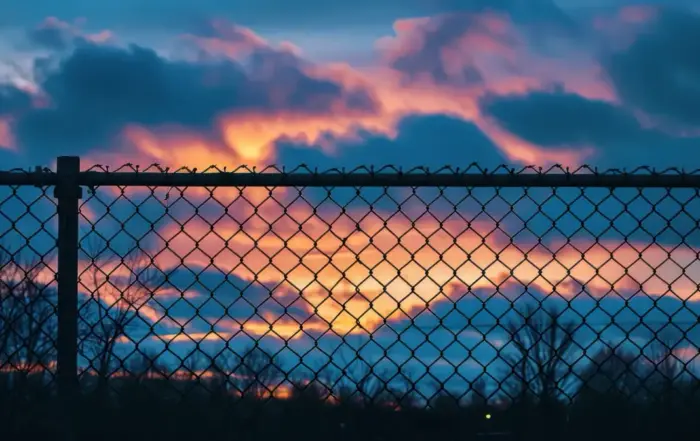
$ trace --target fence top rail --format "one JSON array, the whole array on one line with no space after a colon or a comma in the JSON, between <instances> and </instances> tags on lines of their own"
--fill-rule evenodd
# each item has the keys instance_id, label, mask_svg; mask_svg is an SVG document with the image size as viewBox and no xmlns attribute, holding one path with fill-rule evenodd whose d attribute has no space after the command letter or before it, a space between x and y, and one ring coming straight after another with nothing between
<instances>
[{"instance_id":1,"label":"fence top rail","mask_svg":"<svg viewBox=\"0 0 700 441\"><path fill-rule=\"evenodd\" d=\"M647 187L670 188L700 188L700 176L674 175L574 175L570 174L548 175L515 175L473 174L435 174L415 175L390 173L338 174L233 173L181 174L139 173L117 173L105 174L97 172L83 172L78 180L85 186L121 186L214 187L403 187L579 187L630 188Z\"/></svg>"},{"instance_id":2,"label":"fence top rail","mask_svg":"<svg viewBox=\"0 0 700 441\"><path fill-rule=\"evenodd\" d=\"M530 166L517 169L501 166L494 169L483 169L474 164L464 169L445 167L441 169L414 168L405 170L390 166L378 168L360 167L351 170L331 169L323 172L303 166L288 170L283 168L271 167L260 169L241 167L231 170L212 167L202 170L185 168L175 169L164 168L158 165L141 168L128 164L113 170L103 166L95 166L79 173L76 179L79 185L91 187L110 186L170 187L410 187L551 187L634 188L700 188L700 170L688 171L677 169L656 170L648 167L626 170L613 169L602 171L586 166L573 170L559 166L544 169ZM54 186L60 182L60 175L48 169L38 167L33 171L17 170L0 172L0 185L23 186Z\"/></svg>"}]
</instances>

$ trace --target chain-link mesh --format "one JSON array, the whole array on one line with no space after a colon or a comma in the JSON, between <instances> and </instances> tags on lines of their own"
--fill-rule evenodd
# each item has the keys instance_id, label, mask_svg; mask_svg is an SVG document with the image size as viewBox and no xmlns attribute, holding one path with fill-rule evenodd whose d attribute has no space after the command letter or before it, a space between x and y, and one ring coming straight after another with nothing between
<instances>
[{"instance_id":1,"label":"chain-link mesh","mask_svg":"<svg viewBox=\"0 0 700 441\"><path fill-rule=\"evenodd\" d=\"M0 412L3 431L25 430L37 418L53 418L47 404L55 394L56 348L57 331L56 250L57 223L55 202L45 189L34 187L13 185L0 187ZM8 172L8 176L20 179L27 176L23 171Z\"/></svg>"},{"instance_id":2,"label":"chain-link mesh","mask_svg":"<svg viewBox=\"0 0 700 441\"><path fill-rule=\"evenodd\" d=\"M363 169L322 174L311 170L236 170L237 182L222 170L140 170L128 166L112 171L98 167L80 175L87 188L80 203L78 349L79 388L86 405L80 410L90 431L114 423L115 415L141 428L114 428L114 436L200 437L209 435L264 439L268 437L418 439L440 436L450 439L517 438L588 439L592 436L689 439L698 427L692 416L700 404L696 358L700 341L698 294L700 283L700 189L695 172L637 170L632 173L525 169L413 171ZM23 335L3 316L3 370L9 390L40 364L42 392L50 390L55 322L27 307L38 291L49 307L54 304L52 247L55 242L54 207L43 213L37 201L52 202L41 189L4 189L14 209L1 208L9 236L3 266L3 310L20 301ZM22 248L42 265L17 263ZM24 340L28 344L19 352L8 349Z\"/></svg>"}]
</instances>

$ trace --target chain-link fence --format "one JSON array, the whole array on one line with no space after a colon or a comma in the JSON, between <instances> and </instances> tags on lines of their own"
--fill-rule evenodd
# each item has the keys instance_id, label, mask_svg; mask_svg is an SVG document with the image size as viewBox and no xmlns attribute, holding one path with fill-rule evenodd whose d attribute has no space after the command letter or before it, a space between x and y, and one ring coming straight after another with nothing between
<instances>
[{"instance_id":1,"label":"chain-link fence","mask_svg":"<svg viewBox=\"0 0 700 441\"><path fill-rule=\"evenodd\" d=\"M57 170L0 172L0 407L10 433L64 430L76 438L228 436L255 439L286 436L394 439L474 439L495 438L588 439L592 436L691 439L698 425L692 417L700 404L695 360L700 339L698 293L700 285L700 173L639 169L632 172L560 169L426 170L369 169L318 171L306 169L168 170L159 167L79 170L79 158L59 158Z\"/></svg>"}]
</instances>

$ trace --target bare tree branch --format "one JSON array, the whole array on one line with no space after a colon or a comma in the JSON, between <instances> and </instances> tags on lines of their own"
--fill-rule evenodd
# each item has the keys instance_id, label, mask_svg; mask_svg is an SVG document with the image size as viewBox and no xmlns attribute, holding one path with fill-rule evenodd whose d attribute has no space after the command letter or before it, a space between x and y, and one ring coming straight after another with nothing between
<instances>
[{"instance_id":1,"label":"bare tree branch","mask_svg":"<svg viewBox=\"0 0 700 441\"><path fill-rule=\"evenodd\" d=\"M11 254L0 244L0 370L7 372L12 386L19 386L25 382L30 374L43 381L45 371L51 369L56 353L55 342L57 330L57 324L55 312L55 292L40 281L40 274L44 266L42 259L27 259L17 253Z\"/></svg>"},{"instance_id":2,"label":"bare tree branch","mask_svg":"<svg viewBox=\"0 0 700 441\"><path fill-rule=\"evenodd\" d=\"M89 261L81 276L81 283L88 292L89 296L82 308L83 324L81 331L81 351L97 372L99 385L103 389L108 378L115 369L115 362L119 361L115 354L119 340L140 325L147 325L141 315L140 309L150 305L149 302L164 282L164 275L153 263L153 259L136 242L129 247L130 251L123 256L119 256L110 248L108 243L101 243L98 239L86 243L83 247Z\"/></svg>"},{"instance_id":3,"label":"bare tree branch","mask_svg":"<svg viewBox=\"0 0 700 441\"><path fill-rule=\"evenodd\" d=\"M554 403L570 393L575 378L572 374L572 367L575 360L575 342L573 336L576 328L573 322L563 322L555 310L543 310L533 305L528 305L524 311L522 319L508 322L505 326L515 350L511 353L505 354L504 359L513 369L503 387L510 398L516 400L533 400L540 403Z\"/></svg>"},{"instance_id":4,"label":"bare tree branch","mask_svg":"<svg viewBox=\"0 0 700 441\"><path fill-rule=\"evenodd\" d=\"M239 392L244 396L250 396L260 398L272 395L284 375L280 367L280 362L279 358L272 355L258 345L250 345L240 357L238 365L234 372L234 385Z\"/></svg>"}]
</instances>

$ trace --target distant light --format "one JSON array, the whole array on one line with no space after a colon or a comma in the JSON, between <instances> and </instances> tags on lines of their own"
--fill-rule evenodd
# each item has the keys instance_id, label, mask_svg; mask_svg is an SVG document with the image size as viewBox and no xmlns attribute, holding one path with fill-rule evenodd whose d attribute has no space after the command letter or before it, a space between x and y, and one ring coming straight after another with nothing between
<instances>
[{"instance_id":1,"label":"distant light","mask_svg":"<svg viewBox=\"0 0 700 441\"><path fill-rule=\"evenodd\" d=\"M492 415L487 413L485 416L485 417L487 420L492 418Z\"/></svg>"}]
</instances>

